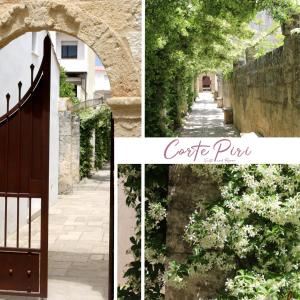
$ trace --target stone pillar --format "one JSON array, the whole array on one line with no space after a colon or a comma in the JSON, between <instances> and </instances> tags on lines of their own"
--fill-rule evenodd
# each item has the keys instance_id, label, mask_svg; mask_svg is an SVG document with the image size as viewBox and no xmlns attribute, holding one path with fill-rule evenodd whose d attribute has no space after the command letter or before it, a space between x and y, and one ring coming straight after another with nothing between
<instances>
[{"instance_id":1,"label":"stone pillar","mask_svg":"<svg viewBox=\"0 0 300 300\"><path fill-rule=\"evenodd\" d=\"M300 100L299 99L300 90L299 83L299 78L297 75L299 72L298 66L299 66L300 40L300 33L292 34L292 30L300 28L300 15L297 14L292 15L290 20L283 24L282 25L282 32L285 37L283 51L283 62L284 66L283 71L284 84L287 90L287 105L291 107L294 113L289 116L294 115L293 119L299 119ZM296 127L293 123L287 131L289 132L288 136L298 136ZM291 134L293 130L295 133ZM298 125L298 122L294 123Z\"/></svg>"},{"instance_id":2,"label":"stone pillar","mask_svg":"<svg viewBox=\"0 0 300 300\"><path fill-rule=\"evenodd\" d=\"M209 73L208 76L210 77L211 81L211 91L214 95L216 91L217 91L216 86L216 74L214 73Z\"/></svg>"},{"instance_id":3,"label":"stone pillar","mask_svg":"<svg viewBox=\"0 0 300 300\"><path fill-rule=\"evenodd\" d=\"M76 115L72 114L72 120L71 124L72 128L72 172L73 184L76 184L80 182L80 118Z\"/></svg>"},{"instance_id":4,"label":"stone pillar","mask_svg":"<svg viewBox=\"0 0 300 300\"><path fill-rule=\"evenodd\" d=\"M222 87L223 103L224 107L229 108L233 107L232 106L232 98L234 94L233 91L232 81L229 79L222 81Z\"/></svg>"},{"instance_id":5,"label":"stone pillar","mask_svg":"<svg viewBox=\"0 0 300 300\"><path fill-rule=\"evenodd\" d=\"M218 74L217 76L218 90L218 96L223 98L223 78L222 74Z\"/></svg>"},{"instance_id":6,"label":"stone pillar","mask_svg":"<svg viewBox=\"0 0 300 300\"><path fill-rule=\"evenodd\" d=\"M80 125L79 118L70 111L69 110L68 100L64 99L60 99L59 110L59 171L58 190L59 194L64 194L73 192L73 185L79 182L80 178L79 170L80 168Z\"/></svg>"},{"instance_id":7,"label":"stone pillar","mask_svg":"<svg viewBox=\"0 0 300 300\"><path fill-rule=\"evenodd\" d=\"M115 124L115 137L137 137L141 136L141 98L137 97L114 97L107 100L107 103L111 108Z\"/></svg>"},{"instance_id":8,"label":"stone pillar","mask_svg":"<svg viewBox=\"0 0 300 300\"><path fill-rule=\"evenodd\" d=\"M58 190L59 194L64 194L72 191L72 161L71 157L72 149L72 138L71 117L71 113L67 111L59 112L59 173Z\"/></svg>"},{"instance_id":9,"label":"stone pillar","mask_svg":"<svg viewBox=\"0 0 300 300\"><path fill-rule=\"evenodd\" d=\"M178 165L170 168L170 185L169 190L171 200L168 208L167 221L167 248L169 254L167 258L168 261L176 260L183 263L192 251L187 243L183 239L185 228L189 221L190 216L199 205L215 201L221 196L218 188L216 188L217 184L210 175L200 175L194 171L192 166L184 167ZM183 289L178 289L167 284L166 289L166 300L187 300L214 299L216 292L224 285L224 276L216 271L210 271L205 274L196 276L196 275L189 279L186 285Z\"/></svg>"},{"instance_id":10,"label":"stone pillar","mask_svg":"<svg viewBox=\"0 0 300 300\"><path fill-rule=\"evenodd\" d=\"M202 75L201 73L198 77L199 91L199 93L203 92L202 79Z\"/></svg>"}]
</instances>

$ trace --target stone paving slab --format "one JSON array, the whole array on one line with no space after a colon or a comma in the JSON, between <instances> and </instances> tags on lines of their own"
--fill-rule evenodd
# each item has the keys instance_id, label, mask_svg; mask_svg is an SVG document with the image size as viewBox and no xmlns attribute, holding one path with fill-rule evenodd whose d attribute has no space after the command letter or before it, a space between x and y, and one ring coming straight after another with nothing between
<instances>
[{"instance_id":1,"label":"stone paving slab","mask_svg":"<svg viewBox=\"0 0 300 300\"><path fill-rule=\"evenodd\" d=\"M239 137L240 135L237 129L232 125L224 125L224 114L222 108L217 108L217 104L214 102L212 92L204 92L199 94L199 96L196 100L192 107L191 111L186 117L184 123L183 129L180 134L181 137Z\"/></svg>"},{"instance_id":2,"label":"stone paving slab","mask_svg":"<svg viewBox=\"0 0 300 300\"><path fill-rule=\"evenodd\" d=\"M86 179L77 186L73 194L60 196L57 202L50 208L49 217L49 300L107 300L108 280L109 234L109 228L110 174L107 165L104 169L98 172L90 179ZM39 243L38 234L39 230L40 218L38 217L32 224L33 237L36 236L35 244ZM0 296L0 300L35 300L40 299L31 297ZM22 229L20 231L26 233L27 227ZM26 238L21 243L26 244Z\"/></svg>"}]
</instances>

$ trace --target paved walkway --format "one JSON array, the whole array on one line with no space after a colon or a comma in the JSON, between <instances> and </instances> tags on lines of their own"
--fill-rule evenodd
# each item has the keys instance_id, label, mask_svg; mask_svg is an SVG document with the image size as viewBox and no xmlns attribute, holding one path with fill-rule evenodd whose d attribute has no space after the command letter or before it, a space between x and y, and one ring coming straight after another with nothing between
<instances>
[{"instance_id":1,"label":"paved walkway","mask_svg":"<svg viewBox=\"0 0 300 300\"><path fill-rule=\"evenodd\" d=\"M199 94L199 96L193 105L191 112L187 116L184 122L183 130L181 132L180 136L185 137L239 137L239 132L235 129L233 125L224 125L224 114L222 109L217 108L217 104L213 101L212 93L208 92L204 92Z\"/></svg>"},{"instance_id":2,"label":"paved walkway","mask_svg":"<svg viewBox=\"0 0 300 300\"><path fill-rule=\"evenodd\" d=\"M49 300L106 300L108 287L108 264L109 242L109 207L110 191L109 187L110 181L108 166L90 178L83 181L76 187L73 194L69 195L59 196L59 200L50 208L49 241ZM35 300L38 298L12 297L6 297L0 296L0 300L24 300L29 299ZM37 232L40 221L38 217L34 222L32 228L34 232Z\"/></svg>"}]
</instances>

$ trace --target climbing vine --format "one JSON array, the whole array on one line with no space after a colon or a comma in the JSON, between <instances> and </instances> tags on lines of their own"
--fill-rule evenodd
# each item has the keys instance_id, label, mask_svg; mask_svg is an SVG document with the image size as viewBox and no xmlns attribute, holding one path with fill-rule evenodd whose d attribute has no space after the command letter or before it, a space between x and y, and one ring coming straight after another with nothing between
<instances>
[{"instance_id":1,"label":"climbing vine","mask_svg":"<svg viewBox=\"0 0 300 300\"><path fill-rule=\"evenodd\" d=\"M111 118L111 114L110 110L107 106L103 105L96 109L88 109L83 111L79 113L80 119L80 174L81 178L90 176L93 169L101 169L104 163L110 160L111 155L110 151ZM91 143L91 140L93 136L93 132L95 132L95 162L93 166L93 147Z\"/></svg>"},{"instance_id":2,"label":"climbing vine","mask_svg":"<svg viewBox=\"0 0 300 300\"><path fill-rule=\"evenodd\" d=\"M300 165L253 165L243 166L229 165L227 166L209 166L210 171L221 191L221 196L211 203L199 203L199 208L191 215L190 220L186 227L184 239L191 247L192 253L183 264L176 261L169 262L167 277L168 282L178 288L184 286L189 277L202 276L212 270L221 272L225 277L224 286L219 292L217 299L300 299L300 252L299 248L300 240ZM192 166L200 174L207 174L207 166Z\"/></svg>"},{"instance_id":3,"label":"climbing vine","mask_svg":"<svg viewBox=\"0 0 300 300\"><path fill-rule=\"evenodd\" d=\"M126 284L118 287L118 299L121 300L140 300L141 298L141 165L118 165L118 173L119 177L122 181L125 189L126 197L126 205L135 209L136 213L136 222L135 235L130 238L131 245L130 252L133 256L134 260L127 266L127 270L124 275L124 277L126 280Z\"/></svg>"},{"instance_id":4,"label":"climbing vine","mask_svg":"<svg viewBox=\"0 0 300 300\"><path fill-rule=\"evenodd\" d=\"M166 216L168 201L169 165L146 165L145 184L145 205L146 209L145 224L145 233L146 231L145 241L145 300L155 300L164 299L164 296L162 292L165 282L164 277L166 260L165 259L167 251L166 246L166 228L167 230Z\"/></svg>"},{"instance_id":5,"label":"climbing vine","mask_svg":"<svg viewBox=\"0 0 300 300\"><path fill-rule=\"evenodd\" d=\"M168 196L168 166L147 165L146 171L146 299L164 299L163 286L167 283L177 288L183 288L191 276L194 280L212 270L219 272L224 276L224 284L214 299L300 299L299 267L300 263L300 165L205 165L181 166L180 168L191 168L192 174L198 178L209 177L220 191L220 196L213 201L196 203L196 210L191 214L189 223L185 227L185 234L183 238L190 246L192 253L185 261L167 261L168 253L166 246L166 218L169 201Z\"/></svg>"},{"instance_id":6,"label":"climbing vine","mask_svg":"<svg viewBox=\"0 0 300 300\"><path fill-rule=\"evenodd\" d=\"M216 1L200 0L185 1L179 0L147 0L146 5L146 136L175 136L182 124L182 119L193 103L195 96L195 81L198 74L210 71L219 71L225 74L230 73L234 61L244 55L245 49L250 46L249 42L254 36L248 25L255 17L258 12L265 10L281 23L295 8L294 0L259 0L255 1L243 0L220 0Z\"/></svg>"}]
</instances>

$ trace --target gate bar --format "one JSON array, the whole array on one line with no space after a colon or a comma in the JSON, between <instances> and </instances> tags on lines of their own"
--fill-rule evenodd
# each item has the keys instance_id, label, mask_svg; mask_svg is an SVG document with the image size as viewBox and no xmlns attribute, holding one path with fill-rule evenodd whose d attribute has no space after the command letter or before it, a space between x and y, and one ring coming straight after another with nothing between
<instances>
[{"instance_id":1,"label":"gate bar","mask_svg":"<svg viewBox=\"0 0 300 300\"><path fill-rule=\"evenodd\" d=\"M31 197L29 197L29 216L28 220L29 224L29 232L28 236L29 240L28 243L28 247L31 248L31 213L32 207L31 209L32 204Z\"/></svg>"},{"instance_id":2,"label":"gate bar","mask_svg":"<svg viewBox=\"0 0 300 300\"><path fill-rule=\"evenodd\" d=\"M35 198L40 198L43 196L40 194L36 194L22 193L18 193L4 192L0 192L0 197L9 197L14 198L18 197L23 198L30 198L28 197Z\"/></svg>"},{"instance_id":3,"label":"gate bar","mask_svg":"<svg viewBox=\"0 0 300 300\"><path fill-rule=\"evenodd\" d=\"M32 64L30 65L31 73L31 86L33 84L34 78L34 68L35 68L34 64Z\"/></svg>"},{"instance_id":4,"label":"gate bar","mask_svg":"<svg viewBox=\"0 0 300 300\"><path fill-rule=\"evenodd\" d=\"M6 195L5 198L5 216L4 223L5 221L4 228L4 245L6 248L7 244L7 200L8 200ZM8 173L8 157L9 139L9 127L8 116L7 119L7 126L6 130L7 134L6 145L6 174ZM9 92L6 96L7 104L7 112L9 111L9 107L10 95ZM6 175L6 189L7 191L8 189L8 179Z\"/></svg>"},{"instance_id":5,"label":"gate bar","mask_svg":"<svg viewBox=\"0 0 300 300\"><path fill-rule=\"evenodd\" d=\"M6 247L0 247L0 251L3 252L13 252L17 251L18 253L22 252L27 253L40 253L41 251L41 249L35 248L22 248Z\"/></svg>"},{"instance_id":6,"label":"gate bar","mask_svg":"<svg viewBox=\"0 0 300 300\"><path fill-rule=\"evenodd\" d=\"M108 296L108 300L113 300L114 296L114 171L115 173L114 166L114 121L112 113L111 116L111 145L110 178L110 219L109 224L110 222L109 231L109 273Z\"/></svg>"},{"instance_id":7,"label":"gate bar","mask_svg":"<svg viewBox=\"0 0 300 300\"><path fill-rule=\"evenodd\" d=\"M18 249L19 247L19 222L20 224L19 217L19 211L20 199L21 198L17 197L17 236L16 240L17 238L16 245Z\"/></svg>"},{"instance_id":8,"label":"gate bar","mask_svg":"<svg viewBox=\"0 0 300 300\"><path fill-rule=\"evenodd\" d=\"M18 133L19 137L18 152L18 174L19 172L18 181L18 190L21 190L21 149L22 145L21 140L21 112L22 111L18 110ZM16 244L17 248L19 248L19 244L20 218L19 213L20 215L20 198L18 194L17 199L17 231ZM21 100L21 95L22 83L20 80L18 84L19 92L19 103Z\"/></svg>"},{"instance_id":9,"label":"gate bar","mask_svg":"<svg viewBox=\"0 0 300 300\"><path fill-rule=\"evenodd\" d=\"M8 246L7 245L7 197L5 197L5 215L4 224L5 222L4 227L4 247Z\"/></svg>"}]
</instances>

